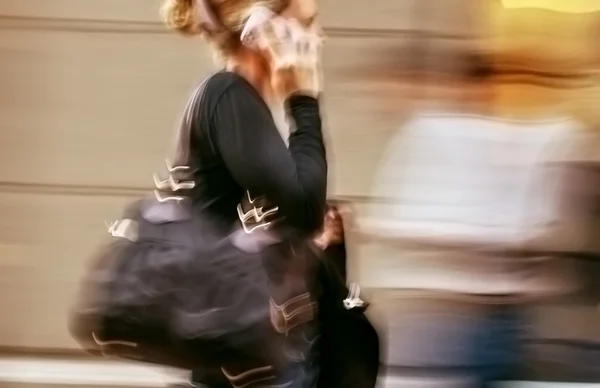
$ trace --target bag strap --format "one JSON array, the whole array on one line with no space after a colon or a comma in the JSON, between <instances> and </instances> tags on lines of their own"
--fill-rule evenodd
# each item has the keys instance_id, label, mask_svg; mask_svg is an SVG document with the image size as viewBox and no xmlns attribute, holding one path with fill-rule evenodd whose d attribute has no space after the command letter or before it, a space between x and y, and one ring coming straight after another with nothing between
<instances>
[{"instance_id":1,"label":"bag strap","mask_svg":"<svg viewBox=\"0 0 600 388\"><path fill-rule=\"evenodd\" d=\"M194 121L197 118L198 108L204 97L207 84L214 74L204 79L197 87L187 102L181 117L180 122L174 137L174 143L170 155L170 159L166 162L174 167L181 166L186 166L190 168L191 138L191 134Z\"/></svg>"}]
</instances>

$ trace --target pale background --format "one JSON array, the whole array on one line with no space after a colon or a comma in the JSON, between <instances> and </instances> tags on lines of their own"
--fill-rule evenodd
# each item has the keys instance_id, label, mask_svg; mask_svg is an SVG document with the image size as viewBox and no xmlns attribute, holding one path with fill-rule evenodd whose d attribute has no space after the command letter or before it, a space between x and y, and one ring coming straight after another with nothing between
<instances>
[{"instance_id":1,"label":"pale background","mask_svg":"<svg viewBox=\"0 0 600 388\"><path fill-rule=\"evenodd\" d=\"M143 193L151 185L151 175L161 164L177 115L192 85L215 67L202 42L167 33L158 20L158 1L152 0L5 0L0 2L0 262L0 346L43 349L76 349L66 330L66 311L72 300L86 260L106 232L104 221L117 217L123 205ZM373 200L369 185L386 141L409 115L412 101L428 93L456 104L456 92L462 85L450 82L424 88L407 82L392 82L393 75L402 65L416 74L425 67L451 73L464 66L467 54L482 51L488 31L480 0L328 0L321 3L321 18L329 38L325 49L326 97L326 118L331 159L331 195L353 200L358 208ZM574 314L588 322L598 314L587 311ZM594 96L595 87L587 85L584 96ZM552 99L532 86L535 96Z\"/></svg>"}]
</instances>

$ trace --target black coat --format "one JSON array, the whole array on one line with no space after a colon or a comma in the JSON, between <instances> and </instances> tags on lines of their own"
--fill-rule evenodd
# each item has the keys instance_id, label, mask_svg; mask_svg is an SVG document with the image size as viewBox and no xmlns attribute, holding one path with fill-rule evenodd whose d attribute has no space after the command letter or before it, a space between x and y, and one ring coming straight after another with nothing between
<instances>
[{"instance_id":1,"label":"black coat","mask_svg":"<svg viewBox=\"0 0 600 388\"><path fill-rule=\"evenodd\" d=\"M364 313L366 306L353 308L349 310L345 308L343 301L349 294L345 278L340 274L340 270L345 274L346 261L345 252L345 243L325 250L321 257L318 274L318 283L322 287L319 300L319 316L321 327L320 354L320 373L319 388L375 388L380 364L380 346L378 334L367 318Z\"/></svg>"}]
</instances>

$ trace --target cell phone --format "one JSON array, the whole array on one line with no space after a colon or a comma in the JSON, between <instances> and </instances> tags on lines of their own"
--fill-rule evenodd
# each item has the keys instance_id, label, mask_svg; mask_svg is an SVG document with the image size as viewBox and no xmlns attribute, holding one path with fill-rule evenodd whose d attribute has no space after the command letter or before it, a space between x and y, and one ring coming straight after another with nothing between
<instances>
[{"instance_id":1,"label":"cell phone","mask_svg":"<svg viewBox=\"0 0 600 388\"><path fill-rule=\"evenodd\" d=\"M294 30L294 26L286 19L281 17L265 7L256 7L251 13L244 27L240 36L242 43L247 47L259 51L268 58L274 68L284 68L294 63L296 52L295 53L294 37L298 32Z\"/></svg>"},{"instance_id":2,"label":"cell phone","mask_svg":"<svg viewBox=\"0 0 600 388\"><path fill-rule=\"evenodd\" d=\"M240 36L240 40L245 46L258 49L261 48L260 37L261 31L266 24L276 16L272 11L265 7L258 7L252 11L245 24Z\"/></svg>"}]
</instances>

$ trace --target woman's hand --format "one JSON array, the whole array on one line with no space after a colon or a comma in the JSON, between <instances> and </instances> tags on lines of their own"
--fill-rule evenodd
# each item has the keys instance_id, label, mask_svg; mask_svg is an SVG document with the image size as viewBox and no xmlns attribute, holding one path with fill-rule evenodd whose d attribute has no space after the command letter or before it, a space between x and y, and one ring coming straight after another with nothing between
<instances>
[{"instance_id":1,"label":"woman's hand","mask_svg":"<svg viewBox=\"0 0 600 388\"><path fill-rule=\"evenodd\" d=\"M275 90L286 96L296 93L316 97L322 92L323 81L321 59L321 51L322 43L319 36L306 30L297 22L291 21L286 21L290 30L290 40L284 43L281 51L285 53L279 60L274 61L272 81Z\"/></svg>"},{"instance_id":2,"label":"woman's hand","mask_svg":"<svg viewBox=\"0 0 600 388\"><path fill-rule=\"evenodd\" d=\"M322 90L322 77L321 56L322 38L316 33L304 27L297 21L278 16L266 10L259 9L250 18L242 36L243 41L248 45L253 45L261 51L269 64L272 74L271 82L274 89L279 95L288 96L297 93L316 97Z\"/></svg>"},{"instance_id":3,"label":"woman's hand","mask_svg":"<svg viewBox=\"0 0 600 388\"><path fill-rule=\"evenodd\" d=\"M333 208L329 209L325 216L323 232L318 236L316 237L314 241L321 249L325 249L329 246L342 243L344 239L344 230L342 218L337 209Z\"/></svg>"}]
</instances>

